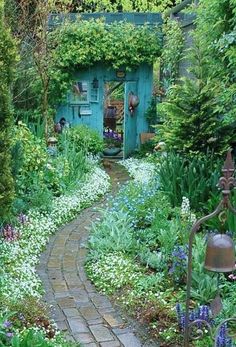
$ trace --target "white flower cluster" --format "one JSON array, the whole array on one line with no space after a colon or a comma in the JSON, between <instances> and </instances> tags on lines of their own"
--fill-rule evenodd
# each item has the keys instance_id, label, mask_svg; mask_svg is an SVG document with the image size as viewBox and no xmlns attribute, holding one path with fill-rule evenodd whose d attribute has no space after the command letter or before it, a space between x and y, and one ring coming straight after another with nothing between
<instances>
[{"instance_id":1,"label":"white flower cluster","mask_svg":"<svg viewBox=\"0 0 236 347\"><path fill-rule=\"evenodd\" d=\"M99 163L101 159L99 155L95 155L90 153L88 154L87 154L86 158L88 163L92 165L95 165L99 164Z\"/></svg>"},{"instance_id":2,"label":"white flower cluster","mask_svg":"<svg viewBox=\"0 0 236 347\"><path fill-rule=\"evenodd\" d=\"M187 197L183 197L182 199L181 210L181 214L182 218L187 219L187 221L193 224L196 222L196 217L194 213L191 213L190 204L190 202L188 198Z\"/></svg>"},{"instance_id":3,"label":"white flower cluster","mask_svg":"<svg viewBox=\"0 0 236 347\"><path fill-rule=\"evenodd\" d=\"M155 165L144 160L143 160L132 158L121 161L120 164L122 165L126 168L130 175L136 182L143 183L149 183L153 178L155 174L156 169Z\"/></svg>"},{"instance_id":4,"label":"white flower cluster","mask_svg":"<svg viewBox=\"0 0 236 347\"><path fill-rule=\"evenodd\" d=\"M132 257L131 259L126 256L121 252L114 252L112 253L104 254L95 262L91 262L87 263L87 271L91 280L94 282L98 289L104 293L111 294L116 290L123 287L123 286L138 282L141 275L141 267L133 262Z\"/></svg>"},{"instance_id":5,"label":"white flower cluster","mask_svg":"<svg viewBox=\"0 0 236 347\"><path fill-rule=\"evenodd\" d=\"M41 253L49 240L49 236L57 230L58 226L69 221L85 206L91 205L98 197L104 195L108 190L110 186L109 177L101 168L94 167L93 171L89 173L85 181L75 193L71 196L63 196L56 198L52 201L52 210L46 215L36 210L30 211L26 217L26 221L17 228L20 235L19 239L13 242L0 241L0 246L1 250L0 257L1 271L0 269L1 284L0 291L3 297L10 300L19 300L28 295L39 297L41 289L41 283L37 275L35 268Z\"/></svg>"}]
</instances>

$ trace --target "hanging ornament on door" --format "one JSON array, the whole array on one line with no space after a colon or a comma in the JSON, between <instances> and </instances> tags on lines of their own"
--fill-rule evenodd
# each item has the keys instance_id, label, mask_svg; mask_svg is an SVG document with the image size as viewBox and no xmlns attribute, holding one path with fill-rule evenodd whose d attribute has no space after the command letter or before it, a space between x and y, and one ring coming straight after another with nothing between
<instances>
[{"instance_id":1,"label":"hanging ornament on door","mask_svg":"<svg viewBox=\"0 0 236 347\"><path fill-rule=\"evenodd\" d=\"M129 94L129 110L132 116L134 112L136 107L139 105L139 99L137 95L136 95L131 91Z\"/></svg>"}]
</instances>

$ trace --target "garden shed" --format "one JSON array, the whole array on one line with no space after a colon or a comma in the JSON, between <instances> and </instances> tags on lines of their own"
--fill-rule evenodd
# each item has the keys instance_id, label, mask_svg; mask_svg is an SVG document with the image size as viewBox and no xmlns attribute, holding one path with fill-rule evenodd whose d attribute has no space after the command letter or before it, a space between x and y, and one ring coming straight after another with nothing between
<instances>
[{"instance_id":1,"label":"garden shed","mask_svg":"<svg viewBox=\"0 0 236 347\"><path fill-rule=\"evenodd\" d=\"M72 87L68 92L66 100L57 107L56 122L63 118L72 126L82 124L97 130L102 137L104 133L109 137L115 137L123 142L123 147L122 156L126 159L140 144L140 135L147 132L149 127L145 117L145 112L148 107L152 97L153 85L153 64L149 61L140 63L138 66L132 67L127 69L125 65L116 68L105 61L101 60L89 66L81 67L74 70L74 79ZM94 14L82 14L81 20L96 20L99 18L104 18L106 24L112 26L112 23L131 23L138 27L145 26L150 31L162 22L161 15L158 13L99 13ZM55 27L64 19L57 15L52 15L50 19L50 26ZM70 22L78 21L78 16L75 14L69 14ZM155 38L160 42L160 35Z\"/></svg>"}]
</instances>

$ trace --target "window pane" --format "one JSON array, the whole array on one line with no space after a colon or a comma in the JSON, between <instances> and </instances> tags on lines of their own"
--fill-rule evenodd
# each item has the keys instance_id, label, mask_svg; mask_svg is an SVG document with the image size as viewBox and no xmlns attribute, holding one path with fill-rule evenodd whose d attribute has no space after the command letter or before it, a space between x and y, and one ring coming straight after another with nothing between
<instances>
[{"instance_id":1,"label":"window pane","mask_svg":"<svg viewBox=\"0 0 236 347\"><path fill-rule=\"evenodd\" d=\"M81 103L86 102L88 102L88 82L84 81L78 81L80 82L76 82L73 86L72 89L70 102L73 104Z\"/></svg>"}]
</instances>

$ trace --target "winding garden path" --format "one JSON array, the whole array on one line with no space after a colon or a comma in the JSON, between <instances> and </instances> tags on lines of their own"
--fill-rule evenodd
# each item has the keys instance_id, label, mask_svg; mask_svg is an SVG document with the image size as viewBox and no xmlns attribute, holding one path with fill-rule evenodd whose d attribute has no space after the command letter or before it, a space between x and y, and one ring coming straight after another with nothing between
<instances>
[{"instance_id":1,"label":"winding garden path","mask_svg":"<svg viewBox=\"0 0 236 347\"><path fill-rule=\"evenodd\" d=\"M102 202L94 206L86 209L79 215L77 219L60 229L50 240L47 250L43 253L38 271L43 283L46 292L45 301L52 305L53 317L56 322L59 329L64 332L71 341L79 341L85 347L133 347L150 346L141 343L134 333L131 327L125 323L120 314L112 305L106 296L99 294L87 278L84 268L84 265L87 252L86 245L89 235L89 230L91 223L99 217L99 213L96 207L101 206ZM118 187L118 182L123 183L129 179L128 175L123 167L115 163L107 169L112 181L112 195Z\"/></svg>"}]
</instances>

